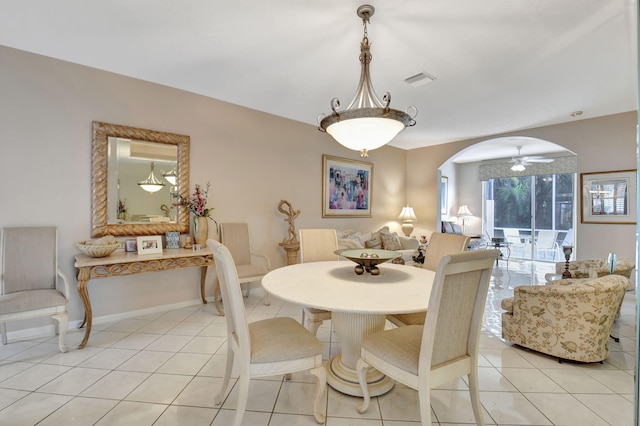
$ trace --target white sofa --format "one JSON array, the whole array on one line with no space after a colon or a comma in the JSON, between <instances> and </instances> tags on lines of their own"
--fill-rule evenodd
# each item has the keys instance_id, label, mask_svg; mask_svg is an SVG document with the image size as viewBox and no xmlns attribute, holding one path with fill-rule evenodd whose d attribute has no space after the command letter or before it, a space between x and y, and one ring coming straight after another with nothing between
<instances>
[{"instance_id":1,"label":"white sofa","mask_svg":"<svg viewBox=\"0 0 640 426\"><path fill-rule=\"evenodd\" d=\"M407 264L414 263L413 256L416 256L419 244L418 239L399 235L395 232L391 232L386 226L376 231L363 233L349 229L347 230L337 230L338 243L339 249L355 249L370 248L391 250L401 252L403 261Z\"/></svg>"}]
</instances>

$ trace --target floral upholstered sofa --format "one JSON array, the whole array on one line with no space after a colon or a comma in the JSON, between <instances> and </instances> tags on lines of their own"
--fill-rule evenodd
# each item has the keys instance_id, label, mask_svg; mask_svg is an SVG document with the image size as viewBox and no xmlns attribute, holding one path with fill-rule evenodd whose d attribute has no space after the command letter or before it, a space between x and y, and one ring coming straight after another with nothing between
<instances>
[{"instance_id":1,"label":"floral upholstered sofa","mask_svg":"<svg viewBox=\"0 0 640 426\"><path fill-rule=\"evenodd\" d=\"M570 261L569 264L569 271L573 278L585 278L589 277L589 272L592 267L596 269L598 276L610 275L610 267L606 258L602 258L600 259L594 259ZM635 267L634 261L622 258L615 261L613 274L631 278L631 274ZM557 262L555 265L557 274L561 275L565 270L566 262Z\"/></svg>"},{"instance_id":2,"label":"floral upholstered sofa","mask_svg":"<svg viewBox=\"0 0 640 426\"><path fill-rule=\"evenodd\" d=\"M390 232L389 227L386 226L376 231L363 233L349 229L343 231L337 230L338 245L339 249L358 249L367 248L391 250L401 252L403 261L407 264L413 263L412 257L416 255L419 244L418 239L399 235L395 232Z\"/></svg>"},{"instance_id":3,"label":"floral upholstered sofa","mask_svg":"<svg viewBox=\"0 0 640 426\"><path fill-rule=\"evenodd\" d=\"M618 275L609 275L591 279L570 279L554 281L546 285L536 286L519 286L514 289L514 297L503 299L501 305L506 312L502 312L502 337L524 347L556 357L584 362L597 362L606 359L609 351L608 345L611 328L616 317L626 290L630 283L628 278Z\"/></svg>"}]
</instances>

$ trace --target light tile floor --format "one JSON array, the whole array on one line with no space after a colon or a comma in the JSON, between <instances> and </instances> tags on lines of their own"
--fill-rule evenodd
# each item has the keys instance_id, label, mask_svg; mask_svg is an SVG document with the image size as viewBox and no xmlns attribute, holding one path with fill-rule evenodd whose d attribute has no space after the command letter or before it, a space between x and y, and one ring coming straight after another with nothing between
<instances>
[{"instance_id":1,"label":"light tile floor","mask_svg":"<svg viewBox=\"0 0 640 426\"><path fill-rule=\"evenodd\" d=\"M213 397L221 385L226 352L225 319L215 314L212 304L167 311L96 326L86 349L59 353L55 337L16 341L0 348L0 425L204 425L225 426L231 423L237 396L233 388L221 407L214 406ZM515 286L542 283L546 272L552 271L552 264L512 261L495 269L488 298L481 343L480 377L481 397L486 424L512 425L632 425L634 404L635 292L627 292L621 316L614 326L621 337L620 343L610 342L611 353L605 364L558 363L556 359L514 346L500 338L500 300L511 295ZM312 377L307 373L298 373L288 382L279 377L253 381L243 425L254 426L315 425L311 412L311 398L314 388ZM329 388L326 397L327 426L406 426L419 424L416 391L397 385L392 391L373 400L368 412L360 416L355 409L360 399L343 395ZM465 380L459 380L432 391L432 418L435 425L474 424ZM261 289L257 289L245 300L250 321L277 316L301 317L299 307L282 303L273 297L271 306L263 306ZM325 345L325 358L339 350L328 321L320 329L318 335ZM81 341L82 331L68 333L67 343L74 348Z\"/></svg>"}]
</instances>

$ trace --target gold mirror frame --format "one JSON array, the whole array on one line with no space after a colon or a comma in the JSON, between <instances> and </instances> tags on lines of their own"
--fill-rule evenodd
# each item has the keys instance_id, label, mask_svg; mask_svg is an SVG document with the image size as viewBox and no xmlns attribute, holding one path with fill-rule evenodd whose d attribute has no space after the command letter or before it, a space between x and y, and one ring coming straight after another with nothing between
<instances>
[{"instance_id":1,"label":"gold mirror frame","mask_svg":"<svg viewBox=\"0 0 640 426\"><path fill-rule=\"evenodd\" d=\"M92 149L92 209L91 232L92 237L100 237L105 235L124 236L159 235L169 232L189 233L189 216L185 209L179 209L176 223L157 223L109 224L107 212L108 176L108 137L115 137L173 145L177 146L177 178L178 194L184 198L188 198L189 190L189 153L190 137L188 136L94 121L92 125L93 130Z\"/></svg>"}]
</instances>

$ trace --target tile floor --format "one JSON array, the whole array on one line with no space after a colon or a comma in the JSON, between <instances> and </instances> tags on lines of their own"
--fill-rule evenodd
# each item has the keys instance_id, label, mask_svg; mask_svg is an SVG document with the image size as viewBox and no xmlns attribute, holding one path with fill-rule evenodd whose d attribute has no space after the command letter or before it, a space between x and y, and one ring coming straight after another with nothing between
<instances>
[{"instance_id":1,"label":"tile floor","mask_svg":"<svg viewBox=\"0 0 640 426\"><path fill-rule=\"evenodd\" d=\"M214 405L213 396L221 384L226 353L224 317L215 316L213 306L209 304L145 315L113 323L96 325L88 346L83 350L72 349L66 354L59 353L53 336L10 343L0 348L0 425L207 425L222 426L231 424L237 397L233 389L220 408ZM610 342L611 354L604 364L558 363L556 359L513 346L500 338L500 299L511 295L514 286L540 283L553 268L551 264L512 261L495 269L488 299L480 351L480 395L486 423L500 425L632 425L634 404L635 292L628 292L616 328L621 337L620 343ZM315 425L311 412L312 378L308 373L301 373L284 382L281 377L253 381L243 425L253 426ZM355 411L358 398L345 396L329 388L326 399L327 426L406 426L419 424L416 392L397 384L391 392L373 400L369 411L362 416ZM432 419L436 425L474 424L465 381L459 380L432 391ZM276 316L301 317L299 308L272 299L271 306L263 306L261 289L257 289L245 300L250 321ZM337 351L328 321L319 330L318 337L324 342L326 358ZM67 343L74 348L81 341L82 332L69 332Z\"/></svg>"}]
</instances>

